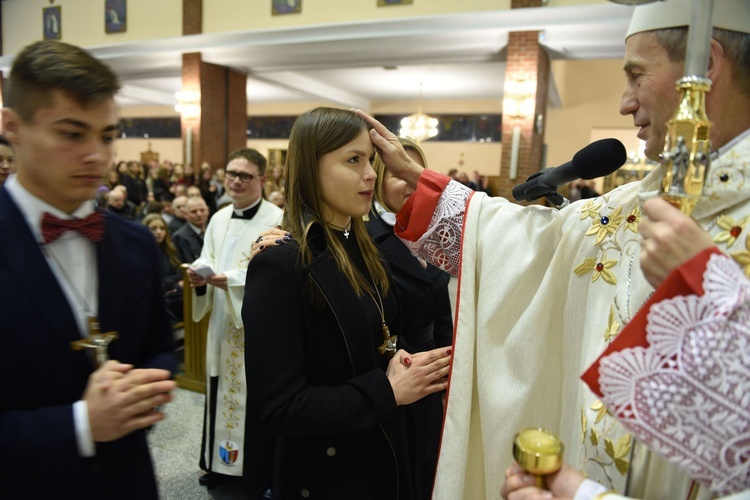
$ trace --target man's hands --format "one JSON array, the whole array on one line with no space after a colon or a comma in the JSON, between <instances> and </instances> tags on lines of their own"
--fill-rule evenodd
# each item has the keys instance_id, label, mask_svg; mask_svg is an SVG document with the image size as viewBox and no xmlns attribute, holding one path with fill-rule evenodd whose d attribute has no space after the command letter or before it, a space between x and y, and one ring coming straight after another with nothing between
<instances>
[{"instance_id":1,"label":"man's hands","mask_svg":"<svg viewBox=\"0 0 750 500\"><path fill-rule=\"evenodd\" d=\"M154 369L133 369L132 365L110 360L91 374L83 399L87 405L91 433L95 442L106 442L118 439L136 430L148 427L165 418L164 414L154 409L172 400L171 391L175 389L176 383L170 379L171 374L168 370Z\"/></svg>"},{"instance_id":2,"label":"man's hands","mask_svg":"<svg viewBox=\"0 0 750 500\"><path fill-rule=\"evenodd\" d=\"M501 490L502 497L507 500L558 499L572 499L584 479L581 473L566 464L556 473L544 476L546 484L550 491L540 489L535 486L536 478L522 469L519 464L515 463L505 471L505 482Z\"/></svg>"},{"instance_id":3,"label":"man's hands","mask_svg":"<svg viewBox=\"0 0 750 500\"><path fill-rule=\"evenodd\" d=\"M449 372L451 360L451 347L444 347L429 351L417 353L412 355L403 350L398 350L394 357L390 360L386 373L393 390L397 405L403 405L410 404L430 394L447 389L448 382L447 377Z\"/></svg>"},{"instance_id":4,"label":"man's hands","mask_svg":"<svg viewBox=\"0 0 750 500\"><path fill-rule=\"evenodd\" d=\"M192 288L197 288L209 284L215 286L224 290L228 290L227 283L227 277L223 274L215 274L205 279L191 269L187 268L187 274L190 280L190 284Z\"/></svg>"},{"instance_id":5,"label":"man's hands","mask_svg":"<svg viewBox=\"0 0 750 500\"><path fill-rule=\"evenodd\" d=\"M642 236L640 257L642 270L649 283L656 288L661 284L671 272L702 251L713 246L714 242L709 234L700 227L694 220L680 212L680 210L661 198L654 198L644 202L644 212L647 217L640 222L640 232Z\"/></svg>"},{"instance_id":6,"label":"man's hands","mask_svg":"<svg viewBox=\"0 0 750 500\"><path fill-rule=\"evenodd\" d=\"M424 168L419 165L407 155L397 136L391 132L377 120L368 114L356 108L354 112L366 121L369 125L373 127L369 132L371 140L379 155L388 169L394 176L403 180L413 189L416 188L418 179Z\"/></svg>"}]
</instances>

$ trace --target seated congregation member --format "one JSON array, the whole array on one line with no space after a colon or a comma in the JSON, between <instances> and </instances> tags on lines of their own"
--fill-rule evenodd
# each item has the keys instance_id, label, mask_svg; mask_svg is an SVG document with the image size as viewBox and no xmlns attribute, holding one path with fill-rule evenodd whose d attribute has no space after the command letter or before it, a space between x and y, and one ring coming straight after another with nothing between
<instances>
[{"instance_id":1,"label":"seated congregation member","mask_svg":"<svg viewBox=\"0 0 750 500\"><path fill-rule=\"evenodd\" d=\"M181 264L176 248L172 242L165 222L159 214L154 213L144 216L142 222L152 233L160 250L159 255L164 294L171 326L183 321L183 286L182 273L180 268Z\"/></svg>"},{"instance_id":2,"label":"seated congregation member","mask_svg":"<svg viewBox=\"0 0 750 500\"><path fill-rule=\"evenodd\" d=\"M206 228L209 214L207 205L201 197L196 197L192 198L188 198L185 204L185 211L186 223L172 235L173 242L177 248L180 258L183 263L191 263L200 257L204 242L204 235Z\"/></svg>"},{"instance_id":3,"label":"seated congregation member","mask_svg":"<svg viewBox=\"0 0 750 500\"><path fill-rule=\"evenodd\" d=\"M175 197L171 204L171 213L167 222L170 234L174 235L186 222L186 217L185 210L187 201L187 197L183 195Z\"/></svg>"},{"instance_id":4,"label":"seated congregation member","mask_svg":"<svg viewBox=\"0 0 750 500\"><path fill-rule=\"evenodd\" d=\"M449 347L412 355L396 347L399 330L399 303L379 254L368 234L361 218L369 212L376 175L369 160L375 153L364 121L350 111L331 108L316 108L301 115L295 122L290 137L285 178L287 202L282 225L295 239L255 255L249 263L242 315L246 330L245 366L248 384L248 408L262 431L277 438L273 493L280 498L398 498L406 500L414 497L404 406L445 389L450 360Z\"/></svg>"},{"instance_id":5,"label":"seated congregation member","mask_svg":"<svg viewBox=\"0 0 750 500\"><path fill-rule=\"evenodd\" d=\"M210 313L206 353L207 397L200 465L207 473L203 481L210 489L229 476L242 476L244 488L251 496L271 488L274 440L260 436L245 411L246 385L244 358L245 333L240 315L251 243L258 234L280 223L282 210L261 198L265 180L266 158L255 149L239 148L229 155L225 176L225 188L233 203L218 211L208 225L201 255L187 272L193 288L193 319L197 322ZM192 269L209 266L215 273L204 278ZM192 200L197 199L206 204L201 196L188 200L188 218Z\"/></svg>"},{"instance_id":6,"label":"seated congregation member","mask_svg":"<svg viewBox=\"0 0 750 500\"><path fill-rule=\"evenodd\" d=\"M107 211L116 214L125 219L131 221L135 219L135 215L131 207L128 203L126 191L124 189L120 189L121 186L117 186L106 194L106 207Z\"/></svg>"},{"instance_id":7,"label":"seated congregation member","mask_svg":"<svg viewBox=\"0 0 750 500\"><path fill-rule=\"evenodd\" d=\"M8 79L1 125L16 154L17 173L0 188L0 293L2 324L0 339L0 498L157 499L158 493L145 431L165 416L159 408L170 400L175 383L168 379L177 366L161 288L155 244L147 229L94 207L92 200L111 162L119 121L114 97L121 85L111 69L78 47L55 41L33 42L17 54ZM108 362L77 343L85 339L90 343L97 330L109 336Z\"/></svg>"},{"instance_id":8,"label":"seated congregation member","mask_svg":"<svg viewBox=\"0 0 750 500\"><path fill-rule=\"evenodd\" d=\"M451 345L453 334L451 307L448 286L450 278L449 274L411 255L408 249L394 234L395 215L414 191L403 181L390 174L380 158L376 156L374 167L377 177L367 229L379 250L392 269L392 280L398 294L402 315L400 339L405 341L411 353L420 352ZM414 442L414 473L417 498L426 499L431 497L442 425L444 393L440 392L428 396L407 407L410 437ZM426 167L426 160L420 147L410 139L399 138L409 156L417 163Z\"/></svg>"}]
</instances>

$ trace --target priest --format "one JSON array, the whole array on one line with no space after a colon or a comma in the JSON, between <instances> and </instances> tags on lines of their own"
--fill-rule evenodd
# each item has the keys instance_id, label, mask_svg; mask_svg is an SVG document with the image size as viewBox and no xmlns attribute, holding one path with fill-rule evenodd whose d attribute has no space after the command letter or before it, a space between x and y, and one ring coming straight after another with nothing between
<instances>
[{"instance_id":1,"label":"priest","mask_svg":"<svg viewBox=\"0 0 750 500\"><path fill-rule=\"evenodd\" d=\"M280 223L282 212L277 206L262 199L266 160L261 153L253 149L242 148L230 153L225 173L225 188L233 203L218 211L208 223L201 255L187 272L193 288L193 321L199 321L207 314L211 314L208 330L206 355L207 395L201 458L201 467L208 472L203 481L211 489L228 476L244 476L248 488L251 492L271 485L271 479L262 479L256 476L270 476L273 451L269 444L253 435L252 429L246 429L246 386L244 359L244 328L240 313L243 299L247 266L252 242L262 232L274 227ZM267 472L260 471L265 465Z\"/></svg>"}]
</instances>

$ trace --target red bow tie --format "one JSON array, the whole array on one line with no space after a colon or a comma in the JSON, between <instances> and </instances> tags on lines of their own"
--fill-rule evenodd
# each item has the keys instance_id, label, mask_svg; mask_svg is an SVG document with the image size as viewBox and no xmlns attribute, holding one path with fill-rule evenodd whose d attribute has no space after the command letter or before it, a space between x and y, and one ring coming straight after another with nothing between
<instances>
[{"instance_id":1,"label":"red bow tie","mask_svg":"<svg viewBox=\"0 0 750 500\"><path fill-rule=\"evenodd\" d=\"M41 228L44 243L48 244L54 241L65 232L71 230L77 231L83 236L94 242L98 242L102 240L104 236L104 218L103 213L99 211L95 211L87 217L82 219L72 219L68 220L58 218L51 214L45 212L42 219Z\"/></svg>"}]
</instances>

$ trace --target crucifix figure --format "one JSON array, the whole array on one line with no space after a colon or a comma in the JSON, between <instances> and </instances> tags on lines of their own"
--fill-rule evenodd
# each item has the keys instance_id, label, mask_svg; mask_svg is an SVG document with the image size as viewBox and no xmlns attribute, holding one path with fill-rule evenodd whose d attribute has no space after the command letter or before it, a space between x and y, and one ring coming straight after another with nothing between
<instances>
[{"instance_id":1,"label":"crucifix figure","mask_svg":"<svg viewBox=\"0 0 750 500\"><path fill-rule=\"evenodd\" d=\"M398 339L396 335L390 335L389 328L384 322L382 326L382 331L384 340L379 349L379 353L384 356L387 352L389 357L393 357L397 350L397 339Z\"/></svg>"},{"instance_id":2,"label":"crucifix figure","mask_svg":"<svg viewBox=\"0 0 750 500\"><path fill-rule=\"evenodd\" d=\"M71 346L73 350L94 349L96 365L98 367L105 363L108 359L107 347L114 340L118 338L118 333L113 331L101 334L98 319L94 317L88 317L89 331L89 336L83 339L71 342Z\"/></svg>"}]
</instances>

